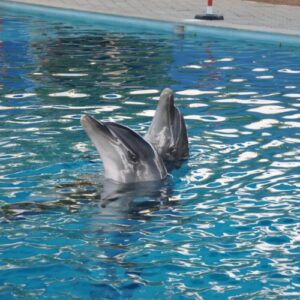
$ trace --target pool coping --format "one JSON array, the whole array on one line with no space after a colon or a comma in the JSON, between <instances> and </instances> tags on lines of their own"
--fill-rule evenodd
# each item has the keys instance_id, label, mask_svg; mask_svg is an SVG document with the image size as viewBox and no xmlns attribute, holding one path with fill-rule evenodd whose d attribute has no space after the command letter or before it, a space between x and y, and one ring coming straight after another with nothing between
<instances>
[{"instance_id":1,"label":"pool coping","mask_svg":"<svg viewBox=\"0 0 300 300\"><path fill-rule=\"evenodd\" d=\"M25 12L34 12L43 15L51 16L51 15L68 17L75 19L82 20L88 16L89 18L89 22L93 20L102 23L118 25L129 25L133 27L138 27L161 31L172 32L178 34L191 34L196 33L211 34L215 36L221 36L226 38L241 39L246 39L269 42L279 43L280 45L285 44L300 45L300 31L297 35L294 30L283 30L279 31L271 28L257 26L239 25L224 23L220 24L219 21L212 23L210 21L206 21L191 19L183 19L176 21L169 21L142 17L128 16L98 12L94 12L87 10L81 10L70 8L63 8L51 6L25 3L7 0L0 0L0 7L4 7L10 9Z\"/></svg>"}]
</instances>

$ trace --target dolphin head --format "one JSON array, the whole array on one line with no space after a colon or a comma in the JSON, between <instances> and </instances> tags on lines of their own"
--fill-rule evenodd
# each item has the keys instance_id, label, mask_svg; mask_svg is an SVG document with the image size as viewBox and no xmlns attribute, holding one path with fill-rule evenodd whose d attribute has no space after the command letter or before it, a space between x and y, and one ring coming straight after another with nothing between
<instances>
[{"instance_id":1,"label":"dolphin head","mask_svg":"<svg viewBox=\"0 0 300 300\"><path fill-rule=\"evenodd\" d=\"M160 180L166 177L167 173L164 163L153 147L139 135L127 127L121 125L116 123L108 122L100 122L90 116L86 115L81 118L81 124L98 151L103 162L105 177L121 183L129 183Z\"/></svg>"},{"instance_id":2,"label":"dolphin head","mask_svg":"<svg viewBox=\"0 0 300 300\"><path fill-rule=\"evenodd\" d=\"M174 102L174 94L172 90L166 87L161 94L155 114L149 129L145 136L146 140L153 145L159 154L163 159L172 161L184 159L188 158L189 153L187 132L184 119L181 113L175 105Z\"/></svg>"}]
</instances>

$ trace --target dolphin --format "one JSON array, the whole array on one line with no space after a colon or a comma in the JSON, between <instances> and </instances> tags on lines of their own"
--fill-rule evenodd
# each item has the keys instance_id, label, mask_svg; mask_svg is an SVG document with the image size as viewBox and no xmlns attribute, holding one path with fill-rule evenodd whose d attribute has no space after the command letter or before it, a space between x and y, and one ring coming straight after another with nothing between
<instances>
[{"instance_id":1,"label":"dolphin","mask_svg":"<svg viewBox=\"0 0 300 300\"><path fill-rule=\"evenodd\" d=\"M180 111L174 104L174 94L172 90L167 88L162 91L154 117L150 126L144 138L154 147L162 158L167 161L175 161L187 159L189 155L188 139L186 127L184 119Z\"/></svg>"},{"instance_id":2,"label":"dolphin","mask_svg":"<svg viewBox=\"0 0 300 300\"><path fill-rule=\"evenodd\" d=\"M132 183L162 180L167 176L167 171L164 163L162 159L158 154L153 146L128 127L112 122L100 122L88 115L84 115L81 119L81 124L89 137L97 149L103 162L104 170L104 176L117 182L124 183Z\"/></svg>"}]
</instances>

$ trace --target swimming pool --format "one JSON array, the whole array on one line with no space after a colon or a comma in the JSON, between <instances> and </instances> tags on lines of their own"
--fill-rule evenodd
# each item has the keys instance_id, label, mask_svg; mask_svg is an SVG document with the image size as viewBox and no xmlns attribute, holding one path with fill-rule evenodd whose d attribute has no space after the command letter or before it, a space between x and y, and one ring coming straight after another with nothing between
<instances>
[{"instance_id":1,"label":"swimming pool","mask_svg":"<svg viewBox=\"0 0 300 300\"><path fill-rule=\"evenodd\" d=\"M0 245L0 294L3 299L233 299L296 299L300 297L300 212L299 208L300 126L300 48L277 43L265 44L252 41L223 39L208 35L186 36L141 29L75 23L20 14L3 10L0 19L0 130L1 222ZM171 171L170 178L158 187L142 186L139 190L117 190L116 200L102 206L101 199L112 189L102 176L102 165L94 148L80 126L79 119L82 114L89 113L99 119L120 122L144 134L150 124L160 91L166 87L174 89L178 106L185 116L190 140L190 159Z\"/></svg>"}]
</instances>

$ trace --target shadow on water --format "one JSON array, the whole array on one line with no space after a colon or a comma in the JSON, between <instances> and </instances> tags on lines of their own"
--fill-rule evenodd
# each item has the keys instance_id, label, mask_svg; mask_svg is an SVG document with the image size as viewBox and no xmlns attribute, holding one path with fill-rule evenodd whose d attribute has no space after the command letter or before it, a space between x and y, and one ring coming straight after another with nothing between
<instances>
[{"instance_id":1,"label":"shadow on water","mask_svg":"<svg viewBox=\"0 0 300 300\"><path fill-rule=\"evenodd\" d=\"M129 184L121 184L106 180L103 186L103 190L101 194L100 206L104 210L109 209L110 206L113 207L115 202L120 202L117 205L130 212L131 213L137 209L138 211L143 208L147 208L147 204L142 202L156 203L161 204L168 203L169 195L171 190L168 178L167 180L163 181L148 182Z\"/></svg>"},{"instance_id":2,"label":"shadow on water","mask_svg":"<svg viewBox=\"0 0 300 300\"><path fill-rule=\"evenodd\" d=\"M142 216L146 217L145 211L150 212L156 211L163 207L171 205L169 198L172 192L172 181L170 177L162 181L136 183L132 184L122 184L100 177L95 178L91 177L79 181L58 184L55 188L55 193L57 200L41 202L36 201L28 202L11 203L5 204L0 207L0 217L1 221L27 218L31 215L42 214L54 214L60 211L64 211L71 214L80 212L84 208L90 205L91 209L96 210L97 214L114 218L121 218L136 219Z\"/></svg>"}]
</instances>

